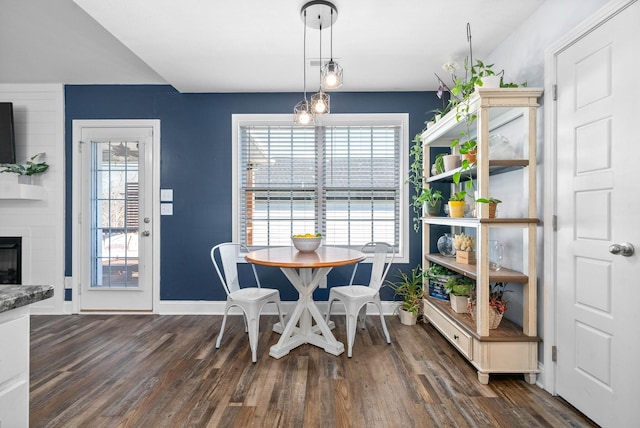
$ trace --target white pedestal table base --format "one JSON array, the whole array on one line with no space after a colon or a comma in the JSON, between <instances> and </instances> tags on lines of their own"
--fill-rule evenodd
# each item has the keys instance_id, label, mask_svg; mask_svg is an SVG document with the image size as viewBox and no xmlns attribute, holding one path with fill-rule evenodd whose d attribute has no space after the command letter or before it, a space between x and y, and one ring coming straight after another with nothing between
<instances>
[{"instance_id":1,"label":"white pedestal table base","mask_svg":"<svg viewBox=\"0 0 640 428\"><path fill-rule=\"evenodd\" d=\"M327 352L336 356L344 353L344 345L335 339L331 331L335 323L327 324L321 312L313 300L313 292L318 286L321 281L330 271L332 267L324 267L320 268L280 268L299 293L299 299L292 313L286 317L286 325L283 330L276 324L273 331L282 330L282 335L277 343L270 348L269 355L275 358L280 358L286 355L296 347L308 343L322 348Z\"/></svg>"}]
</instances>

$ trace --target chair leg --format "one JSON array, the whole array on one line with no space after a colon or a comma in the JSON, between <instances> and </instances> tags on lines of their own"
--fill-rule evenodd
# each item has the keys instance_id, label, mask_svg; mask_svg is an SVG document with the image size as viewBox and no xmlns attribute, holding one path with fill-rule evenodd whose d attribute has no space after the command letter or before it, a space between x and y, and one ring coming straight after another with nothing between
<instances>
[{"instance_id":1,"label":"chair leg","mask_svg":"<svg viewBox=\"0 0 640 428\"><path fill-rule=\"evenodd\" d=\"M252 362L256 364L257 358L257 352L258 338L259 332L258 317L253 313L251 317L247 315L248 324L249 342L252 355Z\"/></svg>"},{"instance_id":2,"label":"chair leg","mask_svg":"<svg viewBox=\"0 0 640 428\"><path fill-rule=\"evenodd\" d=\"M223 335L226 323L229 306L225 306L225 309L222 323L218 337L216 343L216 349L219 349Z\"/></svg>"},{"instance_id":3,"label":"chair leg","mask_svg":"<svg viewBox=\"0 0 640 428\"><path fill-rule=\"evenodd\" d=\"M347 355L350 359L352 356L352 350L354 342L356 329L357 319L357 312L353 311L347 310L346 320L347 326Z\"/></svg>"},{"instance_id":4,"label":"chair leg","mask_svg":"<svg viewBox=\"0 0 640 428\"><path fill-rule=\"evenodd\" d=\"M380 301L376 301L375 303L378 309L380 316L381 322L385 336L387 343L390 344L391 342L390 336L387 328L383 313L382 308Z\"/></svg>"},{"instance_id":5,"label":"chair leg","mask_svg":"<svg viewBox=\"0 0 640 428\"><path fill-rule=\"evenodd\" d=\"M360 322L360 326L363 331L365 329L365 325L367 308L367 304L365 303L358 313L358 318Z\"/></svg>"},{"instance_id":6,"label":"chair leg","mask_svg":"<svg viewBox=\"0 0 640 428\"><path fill-rule=\"evenodd\" d=\"M327 324L330 320L331 309L334 301L335 301L335 298L331 298L331 295L330 297L327 306L327 312L325 317L325 321Z\"/></svg>"}]
</instances>

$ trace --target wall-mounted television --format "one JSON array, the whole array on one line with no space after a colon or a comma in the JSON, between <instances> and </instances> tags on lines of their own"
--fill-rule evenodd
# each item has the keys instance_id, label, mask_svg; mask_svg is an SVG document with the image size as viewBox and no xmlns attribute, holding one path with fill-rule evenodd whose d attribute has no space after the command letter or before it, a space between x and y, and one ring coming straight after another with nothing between
<instances>
[{"instance_id":1,"label":"wall-mounted television","mask_svg":"<svg viewBox=\"0 0 640 428\"><path fill-rule=\"evenodd\" d=\"M0 102L0 164L11 164L16 163L15 138L13 110L13 104L10 102Z\"/></svg>"}]
</instances>

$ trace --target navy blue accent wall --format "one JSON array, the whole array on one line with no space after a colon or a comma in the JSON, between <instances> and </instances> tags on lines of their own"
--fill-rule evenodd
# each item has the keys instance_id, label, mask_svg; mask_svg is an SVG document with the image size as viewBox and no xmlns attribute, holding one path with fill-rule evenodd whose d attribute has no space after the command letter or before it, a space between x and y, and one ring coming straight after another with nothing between
<instances>
[{"instance_id":1,"label":"navy blue accent wall","mask_svg":"<svg viewBox=\"0 0 640 428\"><path fill-rule=\"evenodd\" d=\"M71 223L72 121L79 119L159 119L161 123L161 187L174 189L174 216L161 216L161 300L226 300L209 257L209 250L215 244L231 240L232 160L232 114L275 114L292 113L293 107L302 96L298 93L286 93L180 94L172 86L154 85L67 85L65 89L66 173L66 240L65 275L71 276ZM332 113L410 113L410 139L421 130L430 110L438 107L441 102L433 92L391 92L387 93L331 93ZM264 285L279 288L284 300L297 300L297 293L278 269L258 266L258 273ZM407 271L420 263L421 251L420 234L414 233L409 216L410 238L410 264L392 266L389 279L397 274L398 268ZM352 268L333 269L328 276L329 285L348 282ZM328 299L328 289L318 289L314 298L320 300ZM368 277L367 265L358 270L363 282ZM383 289L382 299L393 299L391 289ZM249 269L243 269L240 276L249 275Z\"/></svg>"}]
</instances>

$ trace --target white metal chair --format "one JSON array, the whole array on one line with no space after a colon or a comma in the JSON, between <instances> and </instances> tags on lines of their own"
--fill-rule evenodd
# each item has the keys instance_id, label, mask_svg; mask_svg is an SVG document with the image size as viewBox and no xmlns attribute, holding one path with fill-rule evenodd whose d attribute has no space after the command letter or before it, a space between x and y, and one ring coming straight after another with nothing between
<instances>
[{"instance_id":1,"label":"white metal chair","mask_svg":"<svg viewBox=\"0 0 640 428\"><path fill-rule=\"evenodd\" d=\"M280 295L277 289L262 288L254 264L251 265L255 278L256 286L248 287L241 287L239 282L237 268L237 259L240 252L249 252L244 245L232 243L222 243L213 247L210 253L212 261L225 291L227 295L227 299L221 328L216 343L216 349L220 348L229 309L235 306L242 310L245 324L245 329L248 333L253 362L257 362L257 351L260 313L267 303L274 303L277 307L281 326L285 325L280 305Z\"/></svg>"},{"instance_id":2,"label":"white metal chair","mask_svg":"<svg viewBox=\"0 0 640 428\"><path fill-rule=\"evenodd\" d=\"M349 285L333 287L330 290L326 320L329 321L333 302L337 300L341 301L345 306L347 330L348 357L352 357L352 349L354 341L357 321L356 317L360 319L361 329L365 329L365 321L367 304L372 302L378 309L383 329L387 343L392 343L387 329L380 300L379 291L389 270L395 254L394 248L389 244L382 242L369 242L362 247L362 253L373 253L373 260L370 281L368 285L359 285L353 284L358 264L354 268Z\"/></svg>"}]
</instances>

